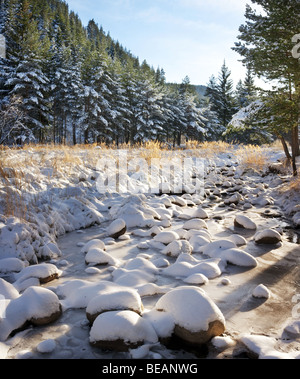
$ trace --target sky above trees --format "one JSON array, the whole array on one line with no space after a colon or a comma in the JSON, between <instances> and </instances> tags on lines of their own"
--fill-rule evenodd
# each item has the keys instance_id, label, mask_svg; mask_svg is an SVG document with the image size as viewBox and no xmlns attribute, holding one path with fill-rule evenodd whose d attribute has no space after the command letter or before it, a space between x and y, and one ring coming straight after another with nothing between
<instances>
[{"instance_id":1,"label":"sky above trees","mask_svg":"<svg viewBox=\"0 0 300 379\"><path fill-rule=\"evenodd\" d=\"M240 57L237 53L231 50L237 38L239 26L245 22L244 16L246 5L251 0L121 0L67 0L69 7L77 13L85 25L93 18L106 32L110 32L111 37L119 42L142 61L146 59L149 64L157 68L158 66L166 71L166 81L180 83L187 74L190 78L192 84L206 84L210 76L217 73L224 60L232 72L232 78L236 84L245 74L245 69L239 61Z\"/></svg>"}]
</instances>

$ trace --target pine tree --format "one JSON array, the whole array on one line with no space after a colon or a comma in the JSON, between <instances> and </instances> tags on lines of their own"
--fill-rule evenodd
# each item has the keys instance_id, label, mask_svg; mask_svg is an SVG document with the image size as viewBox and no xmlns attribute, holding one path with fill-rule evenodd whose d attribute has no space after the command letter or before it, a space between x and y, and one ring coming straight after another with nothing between
<instances>
[{"instance_id":1,"label":"pine tree","mask_svg":"<svg viewBox=\"0 0 300 379\"><path fill-rule=\"evenodd\" d=\"M221 68L221 70L217 79L213 76L211 77L209 82L207 86L206 96L210 97L211 106L211 110L217 114L218 121L220 126L219 136L222 136L225 131L228 124L231 120L232 116L236 113L237 107L234 94L233 85L233 81L230 79L231 73L227 66L225 61Z\"/></svg>"},{"instance_id":2,"label":"pine tree","mask_svg":"<svg viewBox=\"0 0 300 379\"><path fill-rule=\"evenodd\" d=\"M11 78L9 78L5 84L11 88L9 94L23 100L19 105L23 111L27 126L30 127L39 141L43 141L46 133L46 128L49 123L49 105L46 97L49 81L42 68L43 52L43 47L38 28L37 23L33 18L28 0L24 0L22 6L18 12L20 20L18 27L19 36L18 45L18 49L15 50L13 59L17 63Z\"/></svg>"},{"instance_id":3,"label":"pine tree","mask_svg":"<svg viewBox=\"0 0 300 379\"><path fill-rule=\"evenodd\" d=\"M246 15L247 23L240 27L239 42L235 44L234 50L241 54L244 64L250 66L257 75L264 77L270 80L277 80L280 84L277 88L280 93L284 87L286 93L291 102L295 102L300 106L300 71L299 69L300 61L292 56L293 41L292 38L300 27L300 9L298 0L252 0L253 3L262 6L264 13L259 14L248 5L246 9ZM291 121L290 128L292 137L291 141L292 145L294 173L297 173L295 159L300 153L298 136L299 124L300 120L295 118L295 114L290 116ZM282 136L282 131L279 126L276 132Z\"/></svg>"}]
</instances>

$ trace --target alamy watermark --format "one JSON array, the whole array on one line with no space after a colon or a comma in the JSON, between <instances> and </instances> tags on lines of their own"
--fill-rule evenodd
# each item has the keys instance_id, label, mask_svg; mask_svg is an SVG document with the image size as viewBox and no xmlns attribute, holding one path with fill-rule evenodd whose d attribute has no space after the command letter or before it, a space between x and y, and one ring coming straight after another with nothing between
<instances>
[{"instance_id":1,"label":"alamy watermark","mask_svg":"<svg viewBox=\"0 0 300 379\"><path fill-rule=\"evenodd\" d=\"M5 59L6 57L6 40L4 35L0 34L0 58Z\"/></svg>"},{"instance_id":2,"label":"alamy watermark","mask_svg":"<svg viewBox=\"0 0 300 379\"><path fill-rule=\"evenodd\" d=\"M102 194L107 192L114 193L126 193L137 194L141 193L148 194L179 194L186 193L204 195L204 159L195 157L182 159L175 156L167 158L128 158L128 152L120 149L114 157L104 157L99 160L97 165L97 169L99 176L96 183L98 192Z\"/></svg>"},{"instance_id":3,"label":"alamy watermark","mask_svg":"<svg viewBox=\"0 0 300 379\"><path fill-rule=\"evenodd\" d=\"M300 34L297 34L292 37L292 43L295 44L295 45L292 50L292 54L293 58L298 59L300 59Z\"/></svg>"}]
</instances>

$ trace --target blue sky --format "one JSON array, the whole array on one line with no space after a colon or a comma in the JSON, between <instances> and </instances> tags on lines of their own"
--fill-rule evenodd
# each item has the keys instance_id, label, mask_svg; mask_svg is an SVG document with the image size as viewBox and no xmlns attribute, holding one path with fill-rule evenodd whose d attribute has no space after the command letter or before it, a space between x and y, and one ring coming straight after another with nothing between
<instances>
[{"instance_id":1,"label":"blue sky","mask_svg":"<svg viewBox=\"0 0 300 379\"><path fill-rule=\"evenodd\" d=\"M167 81L180 83L186 75L190 77L192 84L207 84L209 77L213 74L217 75L224 60L232 71L232 78L236 84L239 79L244 79L245 69L239 61L240 56L231 49L237 39L239 26L245 22L244 16L246 5L251 0L66 0L71 10L76 11L85 26L91 18L102 26L105 32L109 31L112 38L118 41L142 61L145 60L156 69L158 66L166 71Z\"/></svg>"}]
</instances>

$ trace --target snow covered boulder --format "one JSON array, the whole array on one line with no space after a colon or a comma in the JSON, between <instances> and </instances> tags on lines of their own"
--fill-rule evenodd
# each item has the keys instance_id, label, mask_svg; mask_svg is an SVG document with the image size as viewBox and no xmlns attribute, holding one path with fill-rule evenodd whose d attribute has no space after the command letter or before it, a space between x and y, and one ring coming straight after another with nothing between
<instances>
[{"instance_id":1,"label":"snow covered boulder","mask_svg":"<svg viewBox=\"0 0 300 379\"><path fill-rule=\"evenodd\" d=\"M0 260L0 274L5 274L15 272L20 272L23 268L27 267L26 266L25 262L17 258L13 258L15 257L11 258L5 258Z\"/></svg>"},{"instance_id":2,"label":"snow covered boulder","mask_svg":"<svg viewBox=\"0 0 300 379\"><path fill-rule=\"evenodd\" d=\"M251 230L255 230L257 229L257 225L248 217L243 215L237 215L234 221L234 224L236 227Z\"/></svg>"},{"instance_id":3,"label":"snow covered boulder","mask_svg":"<svg viewBox=\"0 0 300 379\"><path fill-rule=\"evenodd\" d=\"M15 276L17 280L14 284L18 291L22 291L28 287L33 284L35 285L44 284L59 278L63 272L58 269L55 265L46 263L25 267L22 271Z\"/></svg>"},{"instance_id":4,"label":"snow covered boulder","mask_svg":"<svg viewBox=\"0 0 300 379\"><path fill-rule=\"evenodd\" d=\"M192 253L193 248L191 244L187 241L183 240L178 240L171 242L163 251L162 249L162 254L172 257L178 257L181 253L190 254Z\"/></svg>"},{"instance_id":5,"label":"snow covered boulder","mask_svg":"<svg viewBox=\"0 0 300 379\"><path fill-rule=\"evenodd\" d=\"M223 334L225 330L225 320L223 315L215 303L207 296L205 292L197 287L189 286L183 286L172 290L163 296L157 303L155 307L157 311L166 312L173 316L175 324L174 334L188 344L195 345L202 345L207 343L214 337Z\"/></svg>"},{"instance_id":6,"label":"snow covered boulder","mask_svg":"<svg viewBox=\"0 0 300 379\"><path fill-rule=\"evenodd\" d=\"M159 242L165 245L168 245L175 240L179 240L179 236L176 232L172 231L164 231L162 232L161 232L154 237L154 241L157 242Z\"/></svg>"},{"instance_id":7,"label":"snow covered boulder","mask_svg":"<svg viewBox=\"0 0 300 379\"><path fill-rule=\"evenodd\" d=\"M258 265L258 261L250 254L240 249L232 248L234 249L228 249L222 252L221 259L226 260L226 262L237 266L244 267L257 267Z\"/></svg>"},{"instance_id":8,"label":"snow covered boulder","mask_svg":"<svg viewBox=\"0 0 300 379\"><path fill-rule=\"evenodd\" d=\"M205 245L201 248L200 247L199 252L201 252L205 255L206 255L212 258L220 258L224 250L236 248L237 247L234 242L228 240L222 239L223 240L218 240Z\"/></svg>"},{"instance_id":9,"label":"snow covered boulder","mask_svg":"<svg viewBox=\"0 0 300 379\"><path fill-rule=\"evenodd\" d=\"M81 250L81 253L87 254L90 249L97 248L103 250L105 250L105 246L104 242L98 239L93 239L85 244Z\"/></svg>"},{"instance_id":10,"label":"snow covered boulder","mask_svg":"<svg viewBox=\"0 0 300 379\"><path fill-rule=\"evenodd\" d=\"M210 218L209 217L208 213L203 209L204 208L199 207L198 208L193 214L193 218L206 219Z\"/></svg>"},{"instance_id":11,"label":"snow covered boulder","mask_svg":"<svg viewBox=\"0 0 300 379\"><path fill-rule=\"evenodd\" d=\"M86 255L85 260L86 264L88 265L101 266L110 265L115 266L119 264L119 261L112 257L111 255L104 251L98 248L91 248Z\"/></svg>"},{"instance_id":12,"label":"snow covered boulder","mask_svg":"<svg viewBox=\"0 0 300 379\"><path fill-rule=\"evenodd\" d=\"M103 313L96 318L90 332L90 343L94 346L105 349L122 352L126 352L130 349L135 349L147 343L157 343L158 339L157 335L151 323L144 319L136 313L131 311L115 311L111 312L107 312Z\"/></svg>"},{"instance_id":13,"label":"snow covered boulder","mask_svg":"<svg viewBox=\"0 0 300 379\"><path fill-rule=\"evenodd\" d=\"M224 204L229 205L233 204L238 205L241 200L242 202L243 198L241 194L237 193L233 195L229 198L224 201Z\"/></svg>"},{"instance_id":14,"label":"snow covered boulder","mask_svg":"<svg viewBox=\"0 0 300 379\"><path fill-rule=\"evenodd\" d=\"M124 310L129 310L135 312L140 315L142 313L143 309L141 298L137 291L133 289L119 286L121 287L111 288L110 290L101 292L95 297L91 299L87 306L86 311L87 318L91 324L92 324L99 315L105 312L111 311Z\"/></svg>"},{"instance_id":15,"label":"snow covered boulder","mask_svg":"<svg viewBox=\"0 0 300 379\"><path fill-rule=\"evenodd\" d=\"M15 287L10 283L1 278L0 279L0 295L6 299L14 299L20 296L19 295L19 294Z\"/></svg>"},{"instance_id":16,"label":"snow covered boulder","mask_svg":"<svg viewBox=\"0 0 300 379\"><path fill-rule=\"evenodd\" d=\"M114 221L113 221L109 227L108 226L107 233L108 237L116 239L125 234L127 229L126 224L126 222L122 219L118 219Z\"/></svg>"},{"instance_id":17,"label":"snow covered boulder","mask_svg":"<svg viewBox=\"0 0 300 379\"><path fill-rule=\"evenodd\" d=\"M185 283L197 285L204 285L208 283L209 281L209 279L204 275L200 273L196 273L191 275L182 281L186 282Z\"/></svg>"},{"instance_id":18,"label":"snow covered boulder","mask_svg":"<svg viewBox=\"0 0 300 379\"><path fill-rule=\"evenodd\" d=\"M262 284L258 286L254 289L252 295L254 298L265 299L269 299L271 297L271 293L267 287Z\"/></svg>"},{"instance_id":19,"label":"snow covered boulder","mask_svg":"<svg viewBox=\"0 0 300 379\"><path fill-rule=\"evenodd\" d=\"M259 244L277 244L280 242L282 242L282 238L280 234L276 231L272 229L267 229L263 231L256 234L254 238L256 243Z\"/></svg>"},{"instance_id":20,"label":"snow covered boulder","mask_svg":"<svg viewBox=\"0 0 300 379\"><path fill-rule=\"evenodd\" d=\"M160 219L160 217L156 211L146 203L147 198L144 194L140 194L136 195L128 196L124 197L122 201L114 204L111 208L109 212L110 216L114 219L121 219L125 221L127 228L141 227L145 227L147 226L152 227L156 225L158 221L154 219Z\"/></svg>"},{"instance_id":21,"label":"snow covered boulder","mask_svg":"<svg viewBox=\"0 0 300 379\"><path fill-rule=\"evenodd\" d=\"M195 235L190 238L189 243L191 244L192 248L192 252L195 253L200 253L202 250L203 246L204 246L210 243L210 242L211 241L203 236L199 235Z\"/></svg>"},{"instance_id":22,"label":"snow covered boulder","mask_svg":"<svg viewBox=\"0 0 300 379\"><path fill-rule=\"evenodd\" d=\"M243 236L236 234L234 234L229 237L230 241L231 241L236 244L237 247L242 246L247 245L247 241Z\"/></svg>"},{"instance_id":23,"label":"snow covered boulder","mask_svg":"<svg viewBox=\"0 0 300 379\"><path fill-rule=\"evenodd\" d=\"M183 225L183 229L188 230L194 229L195 230L208 229L208 227L205 221L199 218L195 218L188 221Z\"/></svg>"},{"instance_id":24,"label":"snow covered boulder","mask_svg":"<svg viewBox=\"0 0 300 379\"><path fill-rule=\"evenodd\" d=\"M5 312L6 317L0 320L0 341L4 341L13 333L22 329L31 323L31 324L39 326L48 324L57 320L61 316L62 312L61 305L56 294L48 289L39 287L30 287L19 297L11 300L7 305Z\"/></svg>"}]
</instances>

